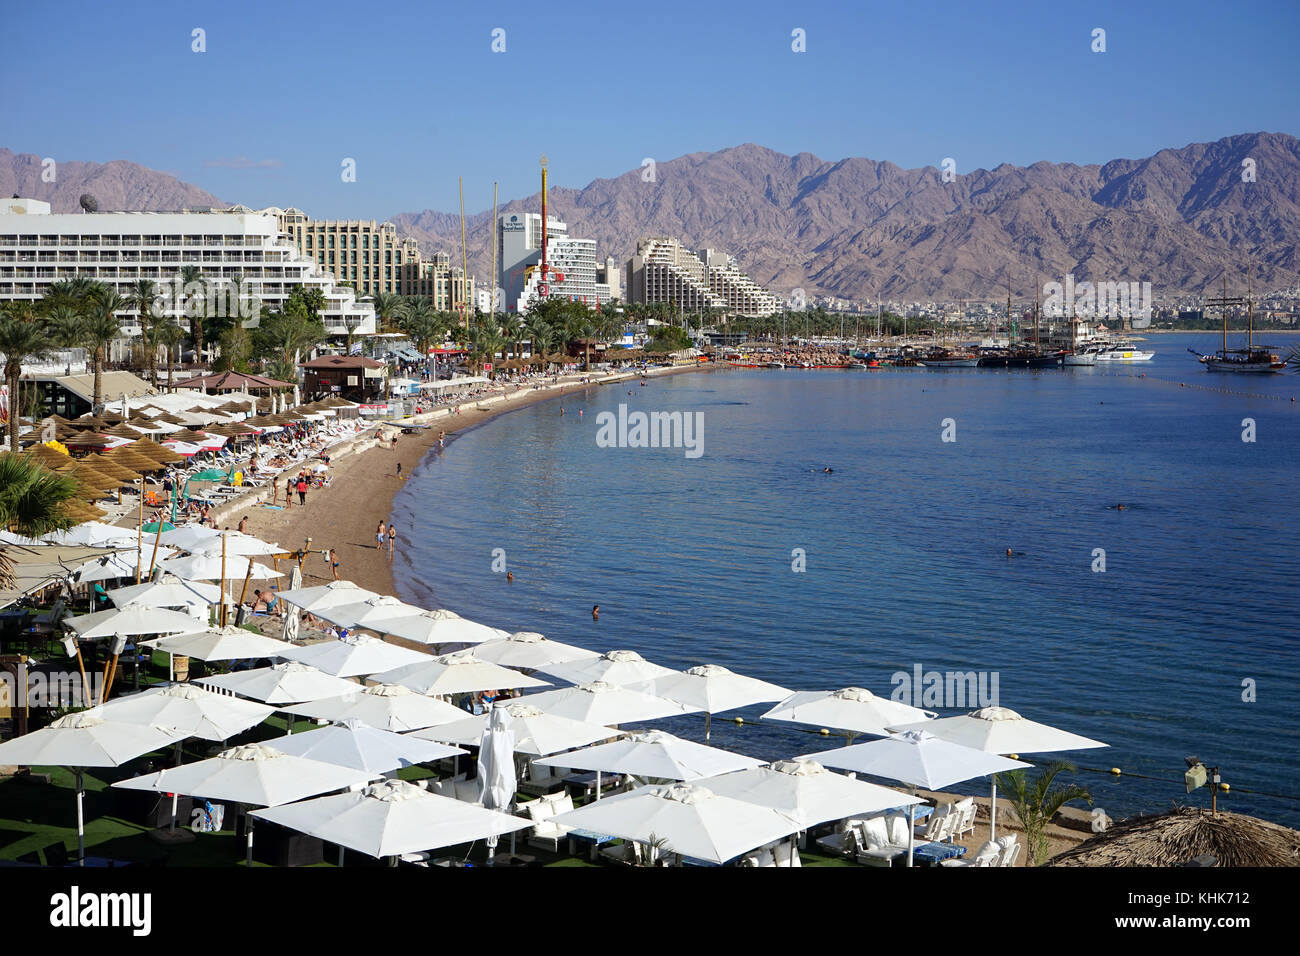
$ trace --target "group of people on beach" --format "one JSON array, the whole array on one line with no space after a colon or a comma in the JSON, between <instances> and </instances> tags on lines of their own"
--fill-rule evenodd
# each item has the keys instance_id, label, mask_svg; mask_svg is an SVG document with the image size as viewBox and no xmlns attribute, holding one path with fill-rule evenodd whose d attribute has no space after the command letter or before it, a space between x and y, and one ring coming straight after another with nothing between
<instances>
[{"instance_id":1,"label":"group of people on beach","mask_svg":"<svg viewBox=\"0 0 1300 956\"><path fill-rule=\"evenodd\" d=\"M395 548L395 543L397 535L395 527L391 524L391 520L386 524L385 520L381 519L378 523L376 534L376 551L382 551L387 542L388 556L391 561Z\"/></svg>"}]
</instances>

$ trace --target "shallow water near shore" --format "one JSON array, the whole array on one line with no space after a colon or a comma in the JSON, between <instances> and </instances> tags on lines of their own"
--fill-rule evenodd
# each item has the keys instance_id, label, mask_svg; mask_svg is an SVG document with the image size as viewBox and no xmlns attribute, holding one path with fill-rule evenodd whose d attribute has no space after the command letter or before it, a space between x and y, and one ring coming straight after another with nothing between
<instances>
[{"instance_id":1,"label":"shallow water near shore","mask_svg":"<svg viewBox=\"0 0 1300 956\"><path fill-rule=\"evenodd\" d=\"M400 597L511 630L531 630L597 650L630 648L670 668L714 663L797 690L861 686L887 696L897 671L995 671L1000 702L1025 716L1110 743L1110 748L1062 755L1086 769L1075 777L1113 817L1209 800L1182 790L1183 756L1196 754L1234 787L1219 806L1300 826L1300 637L1293 482L1300 471L1300 377L1211 375L1185 349L1216 349L1217 335L1151 336L1157 358L1140 366L1062 370L722 371L599 388L530 406L460 434L422 461L394 502L393 518L405 532L394 567ZM597 414L628 410L702 412L703 455L690 459L681 448L597 447ZM713 743L765 759L823 750L843 741L757 719L760 707L714 719ZM673 733L703 739L703 716L655 722ZM1245 418L1254 419L1256 442L1242 441ZM944 419L952 419L956 441L943 442ZM1110 776L1109 767L1162 779ZM1295 336L1271 336L1286 349Z\"/></svg>"}]
</instances>

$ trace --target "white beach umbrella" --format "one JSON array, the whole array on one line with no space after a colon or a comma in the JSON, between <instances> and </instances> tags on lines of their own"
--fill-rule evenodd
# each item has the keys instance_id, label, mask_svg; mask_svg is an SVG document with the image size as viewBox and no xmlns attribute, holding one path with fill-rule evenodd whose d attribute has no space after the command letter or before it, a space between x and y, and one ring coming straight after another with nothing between
<instances>
[{"instance_id":1,"label":"white beach umbrella","mask_svg":"<svg viewBox=\"0 0 1300 956\"><path fill-rule=\"evenodd\" d=\"M673 701L603 682L593 682L525 696L522 702L548 713L590 723L611 725L659 719L680 714L699 712L697 708L691 708Z\"/></svg>"},{"instance_id":2,"label":"white beach umbrella","mask_svg":"<svg viewBox=\"0 0 1300 956\"><path fill-rule=\"evenodd\" d=\"M780 686L738 674L718 665L700 665L679 673L674 672L629 687L640 690L694 707L706 713L706 740L710 737L709 723L712 714L765 702L779 701L788 698L792 692Z\"/></svg>"},{"instance_id":3,"label":"white beach umbrella","mask_svg":"<svg viewBox=\"0 0 1300 956\"><path fill-rule=\"evenodd\" d=\"M482 660L508 667L530 670L543 668L548 665L595 658L599 656L597 652L551 640L536 632L516 632L506 637L475 645L474 655Z\"/></svg>"},{"instance_id":4,"label":"white beach umbrella","mask_svg":"<svg viewBox=\"0 0 1300 956\"><path fill-rule=\"evenodd\" d=\"M194 554L208 554L220 557L223 547L228 560L232 557L266 556L285 553L285 549L276 544L265 542L255 537L235 531L225 531L219 533L217 537L189 550Z\"/></svg>"},{"instance_id":5,"label":"white beach umbrella","mask_svg":"<svg viewBox=\"0 0 1300 956\"><path fill-rule=\"evenodd\" d=\"M283 657L294 645L233 626L197 633L158 639L141 643L153 646L157 650L176 655L182 655L205 661L217 661Z\"/></svg>"},{"instance_id":6,"label":"white beach umbrella","mask_svg":"<svg viewBox=\"0 0 1300 956\"><path fill-rule=\"evenodd\" d=\"M137 543L137 531L96 521L89 521L77 525L65 531L48 533L34 539L11 535L6 532L4 537L14 543L29 545L49 544L66 546L70 545L99 546L126 546L134 549Z\"/></svg>"},{"instance_id":7,"label":"white beach umbrella","mask_svg":"<svg viewBox=\"0 0 1300 956\"><path fill-rule=\"evenodd\" d=\"M444 609L438 609L414 615L405 615L384 619L373 619L366 624L367 628L376 632L425 644L476 644L500 639L506 636L505 632L461 617L454 612Z\"/></svg>"},{"instance_id":8,"label":"white beach umbrella","mask_svg":"<svg viewBox=\"0 0 1300 956\"><path fill-rule=\"evenodd\" d=\"M1023 718L1015 711L1000 707L987 707L964 715L927 721L922 725L924 730L942 739L995 754L1041 753L1107 747L1107 744ZM991 784L990 839L994 838L996 823L996 780ZM893 728L902 731L918 729L916 724Z\"/></svg>"},{"instance_id":9,"label":"white beach umbrella","mask_svg":"<svg viewBox=\"0 0 1300 956\"><path fill-rule=\"evenodd\" d=\"M515 740L506 706L498 705L491 710L488 725L480 740L477 773L479 788L479 802L485 809L510 812L515 797L517 782L514 761ZM490 851L495 848L498 837L493 834L486 839ZM494 855L490 853L489 860L494 859Z\"/></svg>"},{"instance_id":10,"label":"white beach umbrella","mask_svg":"<svg viewBox=\"0 0 1300 956\"><path fill-rule=\"evenodd\" d=\"M865 734L884 736L888 734L886 726L911 721L921 721L930 716L927 712L895 700L879 697L864 688L851 687L833 691L797 692L782 700L778 705L762 715L763 719L804 724L848 732L852 735Z\"/></svg>"},{"instance_id":11,"label":"white beach umbrella","mask_svg":"<svg viewBox=\"0 0 1300 956\"><path fill-rule=\"evenodd\" d=\"M83 769L91 767L116 767L142 755L166 748L184 738L184 734L168 727L154 727L105 719L102 708L97 707L58 718L47 727L0 744L0 765L23 766L63 766L72 769L76 778L76 806L79 862L85 858L84 799Z\"/></svg>"},{"instance_id":12,"label":"white beach umbrella","mask_svg":"<svg viewBox=\"0 0 1300 956\"><path fill-rule=\"evenodd\" d=\"M298 639L301 625L301 609L295 605L285 603L289 610L285 615L282 638L287 641L292 642ZM302 574L300 566L294 565L290 575L290 590L301 588Z\"/></svg>"},{"instance_id":13,"label":"white beach umbrella","mask_svg":"<svg viewBox=\"0 0 1300 956\"><path fill-rule=\"evenodd\" d=\"M85 639L123 635L158 634L190 634L207 630L206 624L185 613L173 610L141 604L128 604L123 606L63 620L63 625Z\"/></svg>"},{"instance_id":14,"label":"white beach umbrella","mask_svg":"<svg viewBox=\"0 0 1300 956\"><path fill-rule=\"evenodd\" d=\"M384 622L391 619L407 617L424 613L424 609L401 601L391 596L380 595L361 602L335 605L313 612L319 617L341 627L369 627L371 621Z\"/></svg>"},{"instance_id":15,"label":"white beach umbrella","mask_svg":"<svg viewBox=\"0 0 1300 956\"><path fill-rule=\"evenodd\" d=\"M332 763L377 774L383 774L400 768L466 754L466 750L412 736L374 728L357 719L350 719L336 725L281 737L268 741L268 745L289 754Z\"/></svg>"},{"instance_id":16,"label":"white beach umbrella","mask_svg":"<svg viewBox=\"0 0 1300 956\"><path fill-rule=\"evenodd\" d=\"M272 705L293 704L337 696L358 690L358 685L351 681L325 673L310 665L295 661L287 661L267 667L202 678L197 683L217 688Z\"/></svg>"},{"instance_id":17,"label":"white beach umbrella","mask_svg":"<svg viewBox=\"0 0 1300 956\"><path fill-rule=\"evenodd\" d=\"M548 714L522 701L513 701L503 705L509 717L509 726L515 737L514 749L518 753L534 756L548 755L621 736L622 732L608 727ZM411 736L437 741L470 745L479 743L487 725L489 715L484 714L438 725L414 732Z\"/></svg>"},{"instance_id":18,"label":"white beach umbrella","mask_svg":"<svg viewBox=\"0 0 1300 956\"><path fill-rule=\"evenodd\" d=\"M188 552L201 551L211 546L214 542L219 544L222 533L219 529L208 527L204 525L189 525L164 531L158 536L158 540L164 545Z\"/></svg>"},{"instance_id":19,"label":"white beach umbrella","mask_svg":"<svg viewBox=\"0 0 1300 956\"><path fill-rule=\"evenodd\" d=\"M895 808L924 803L918 797L832 772L813 760L776 761L765 767L742 770L711 778L703 784L717 794L775 808L798 820L804 830L828 821L855 816L864 816Z\"/></svg>"},{"instance_id":20,"label":"white beach umbrella","mask_svg":"<svg viewBox=\"0 0 1300 956\"><path fill-rule=\"evenodd\" d=\"M526 676L516 671L480 660L469 650L432 658L420 654L422 660L375 675L373 679L383 683L401 684L419 693L432 696L446 696L490 690L550 686L548 682Z\"/></svg>"},{"instance_id":21,"label":"white beach umbrella","mask_svg":"<svg viewBox=\"0 0 1300 956\"><path fill-rule=\"evenodd\" d=\"M463 719L465 712L445 702L421 695L399 685L373 685L341 696L313 701L284 709L291 713L316 718L338 721L355 718L371 726L396 732L418 730L438 724Z\"/></svg>"},{"instance_id":22,"label":"white beach umbrella","mask_svg":"<svg viewBox=\"0 0 1300 956\"><path fill-rule=\"evenodd\" d=\"M1026 768L1030 765L944 740L921 729L858 744L807 755L799 759L815 760L827 766L894 780L931 790L940 790L955 783L996 773ZM914 840L909 836L908 866L912 864Z\"/></svg>"},{"instance_id":23,"label":"white beach umbrella","mask_svg":"<svg viewBox=\"0 0 1300 956\"><path fill-rule=\"evenodd\" d=\"M143 583L109 590L108 595L115 605L135 604L144 606L166 608L201 607L222 602L223 591L216 585L184 580L173 575L163 575L158 582L147 581ZM225 602L232 602L231 597L226 593Z\"/></svg>"},{"instance_id":24,"label":"white beach umbrella","mask_svg":"<svg viewBox=\"0 0 1300 956\"><path fill-rule=\"evenodd\" d=\"M278 596L287 603L314 614L323 609L339 605L360 603L371 598L378 597L377 593L363 588L351 581L341 580L318 586L281 591Z\"/></svg>"},{"instance_id":25,"label":"white beach umbrella","mask_svg":"<svg viewBox=\"0 0 1300 956\"><path fill-rule=\"evenodd\" d=\"M559 766L590 771L630 774L645 779L668 780L691 780L761 766L763 761L680 738L662 731L652 730L647 732L632 734L616 741L533 761L534 765Z\"/></svg>"},{"instance_id":26,"label":"white beach umbrella","mask_svg":"<svg viewBox=\"0 0 1300 956\"><path fill-rule=\"evenodd\" d=\"M227 554L224 562L219 552L213 553L209 552L161 561L157 565L165 572L184 578L203 581L215 581L224 578L243 577L249 572L249 561L242 556ZM251 579L266 580L282 577L282 573L260 563L252 563Z\"/></svg>"},{"instance_id":27,"label":"white beach umbrella","mask_svg":"<svg viewBox=\"0 0 1300 956\"><path fill-rule=\"evenodd\" d=\"M701 784L676 784L671 786L651 786L607 798L553 818L555 823L644 843L663 839L667 850L688 857L721 864L748 851L791 835L802 828L797 820L779 810L715 794Z\"/></svg>"},{"instance_id":28,"label":"white beach umbrella","mask_svg":"<svg viewBox=\"0 0 1300 956\"><path fill-rule=\"evenodd\" d=\"M152 689L112 700L102 706L105 719L173 728L187 735L214 741L223 741L261 723L274 712L274 708L250 701L218 694L197 686L181 684Z\"/></svg>"},{"instance_id":29,"label":"white beach umbrella","mask_svg":"<svg viewBox=\"0 0 1300 956\"><path fill-rule=\"evenodd\" d=\"M76 584L84 584L121 578L134 578L139 570L147 576L154 553L154 548L147 546L141 551L136 549L124 550L92 559L82 564L70 572L69 577ZM158 562L171 558L176 552L166 548L158 548L156 558Z\"/></svg>"},{"instance_id":30,"label":"white beach umbrella","mask_svg":"<svg viewBox=\"0 0 1300 956\"><path fill-rule=\"evenodd\" d=\"M393 857L466 843L532 827L533 822L432 793L404 781L387 780L357 791L254 812L260 818L376 858Z\"/></svg>"},{"instance_id":31,"label":"white beach umbrella","mask_svg":"<svg viewBox=\"0 0 1300 956\"><path fill-rule=\"evenodd\" d=\"M630 650L614 650L593 658L552 664L539 668L545 672L576 684L598 681L622 686L647 681L654 678L679 673L668 668L646 661L640 654Z\"/></svg>"},{"instance_id":32,"label":"white beach umbrella","mask_svg":"<svg viewBox=\"0 0 1300 956\"><path fill-rule=\"evenodd\" d=\"M364 634L352 634L345 638L301 646L290 645L283 655L288 659L310 664L327 673L342 677L349 677L380 673L409 664L429 660L428 655L408 648L404 648Z\"/></svg>"},{"instance_id":33,"label":"white beach umbrella","mask_svg":"<svg viewBox=\"0 0 1300 956\"><path fill-rule=\"evenodd\" d=\"M281 805L323 793L366 783L374 778L374 774L320 761L289 755L263 744L252 744L228 749L215 757L115 783L113 787L197 796L264 807ZM247 829L247 862L251 864L253 836L251 822Z\"/></svg>"}]
</instances>

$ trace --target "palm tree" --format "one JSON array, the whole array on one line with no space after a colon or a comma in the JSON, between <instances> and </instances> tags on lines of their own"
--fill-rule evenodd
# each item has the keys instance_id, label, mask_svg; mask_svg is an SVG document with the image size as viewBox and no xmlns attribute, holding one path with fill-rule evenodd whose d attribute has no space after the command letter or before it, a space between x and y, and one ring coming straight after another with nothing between
<instances>
[{"instance_id":1,"label":"palm tree","mask_svg":"<svg viewBox=\"0 0 1300 956\"><path fill-rule=\"evenodd\" d=\"M127 300L118 295L114 288L106 284L98 283L90 292L87 299L88 313L83 326L87 344L92 350L94 365L94 377L92 410L96 412L102 407L102 384L103 366L107 356L108 345L121 336L121 325L115 314L131 307Z\"/></svg>"},{"instance_id":2,"label":"palm tree","mask_svg":"<svg viewBox=\"0 0 1300 956\"><path fill-rule=\"evenodd\" d=\"M427 355L427 347L430 342L441 343L445 329L439 313L435 311L427 298L421 296L411 298L406 301L403 315L400 324L403 331L414 339L418 349L422 355Z\"/></svg>"},{"instance_id":3,"label":"palm tree","mask_svg":"<svg viewBox=\"0 0 1300 956\"><path fill-rule=\"evenodd\" d=\"M403 301L402 295L381 291L373 294L372 300L378 323L380 332L392 332L395 320L401 312Z\"/></svg>"},{"instance_id":4,"label":"palm tree","mask_svg":"<svg viewBox=\"0 0 1300 956\"><path fill-rule=\"evenodd\" d=\"M53 345L60 348L77 348L82 346L85 340L83 306L61 303L46 307L45 327Z\"/></svg>"},{"instance_id":5,"label":"palm tree","mask_svg":"<svg viewBox=\"0 0 1300 956\"><path fill-rule=\"evenodd\" d=\"M157 297L156 286L152 279L140 279L128 285L128 291L125 298L129 305L138 312L142 341L147 353L147 364L151 384L157 385L157 344L154 340L153 332L157 319L153 314L153 306Z\"/></svg>"},{"instance_id":6,"label":"palm tree","mask_svg":"<svg viewBox=\"0 0 1300 956\"><path fill-rule=\"evenodd\" d=\"M33 303L28 302L14 302L0 317L0 352L5 355L4 373L9 395L8 420L9 449L16 452L19 448L18 442L20 413L19 388L23 360L27 357L40 357L48 352L51 342L42 324L38 321Z\"/></svg>"},{"instance_id":7,"label":"palm tree","mask_svg":"<svg viewBox=\"0 0 1300 956\"><path fill-rule=\"evenodd\" d=\"M255 337L255 350L268 361L268 370L272 377L285 381L297 381L301 352L318 344L328 338L328 332L319 321L310 317L301 308L289 308L282 312L271 312L263 319Z\"/></svg>"},{"instance_id":8,"label":"palm tree","mask_svg":"<svg viewBox=\"0 0 1300 956\"><path fill-rule=\"evenodd\" d=\"M185 313L190 319L191 334L194 341L196 362L201 364L203 360L204 332L204 321L206 310L206 295L207 281L200 266L184 266L180 270L183 291L196 284L200 287L185 303Z\"/></svg>"},{"instance_id":9,"label":"palm tree","mask_svg":"<svg viewBox=\"0 0 1300 956\"><path fill-rule=\"evenodd\" d=\"M184 332L176 323L169 321L162 321L153 328L152 334L155 344L164 348L167 357L168 387L174 386L175 348L184 340Z\"/></svg>"},{"instance_id":10,"label":"palm tree","mask_svg":"<svg viewBox=\"0 0 1300 956\"><path fill-rule=\"evenodd\" d=\"M345 354L351 355L352 351L351 348L354 335L357 328L359 328L362 322L361 318L356 316L345 316L344 320L346 335L346 349Z\"/></svg>"},{"instance_id":11,"label":"palm tree","mask_svg":"<svg viewBox=\"0 0 1300 956\"><path fill-rule=\"evenodd\" d=\"M1072 785L1054 788L1054 780L1059 773L1076 770L1072 764L1057 762L1041 769L1031 785L1024 770L995 775L995 781L1015 810L1025 831L1028 866L1036 866L1046 854L1048 846L1045 827L1065 803L1081 799L1091 805L1092 797L1085 789Z\"/></svg>"},{"instance_id":12,"label":"palm tree","mask_svg":"<svg viewBox=\"0 0 1300 956\"><path fill-rule=\"evenodd\" d=\"M67 529L73 523L64 511L63 504L77 493L76 479L49 470L28 456L11 453L0 454L0 528L25 536L33 537ZM13 582L13 568L0 549L0 586L10 587Z\"/></svg>"},{"instance_id":13,"label":"palm tree","mask_svg":"<svg viewBox=\"0 0 1300 956\"><path fill-rule=\"evenodd\" d=\"M525 335L523 322L518 315L512 314L500 317L500 330L503 337L507 339L511 347L511 353L514 358L519 358L521 342Z\"/></svg>"}]
</instances>

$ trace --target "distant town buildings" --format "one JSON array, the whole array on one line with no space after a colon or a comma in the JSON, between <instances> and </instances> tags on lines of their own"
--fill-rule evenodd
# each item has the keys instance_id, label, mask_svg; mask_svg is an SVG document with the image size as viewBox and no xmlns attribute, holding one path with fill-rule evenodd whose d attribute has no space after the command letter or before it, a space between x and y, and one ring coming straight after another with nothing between
<instances>
[{"instance_id":1,"label":"distant town buildings","mask_svg":"<svg viewBox=\"0 0 1300 956\"><path fill-rule=\"evenodd\" d=\"M422 256L416 239L399 236L393 223L370 220L312 220L299 209L271 207L260 212L275 217L282 232L293 241L303 255L314 260L321 269L333 275L338 283L349 286L360 296L371 296L378 292L427 297L438 311L454 311L466 304L471 312L475 302L473 276L466 282L463 269L453 265L448 254L438 253L426 260Z\"/></svg>"},{"instance_id":2,"label":"distant town buildings","mask_svg":"<svg viewBox=\"0 0 1300 956\"><path fill-rule=\"evenodd\" d=\"M685 248L675 237L647 237L639 240L636 253L627 263L627 301L640 304L666 302L675 304L686 311L718 310L729 316L761 317L775 314L778 309L778 299L739 269L734 258L718 250L704 249L698 255Z\"/></svg>"}]
</instances>

